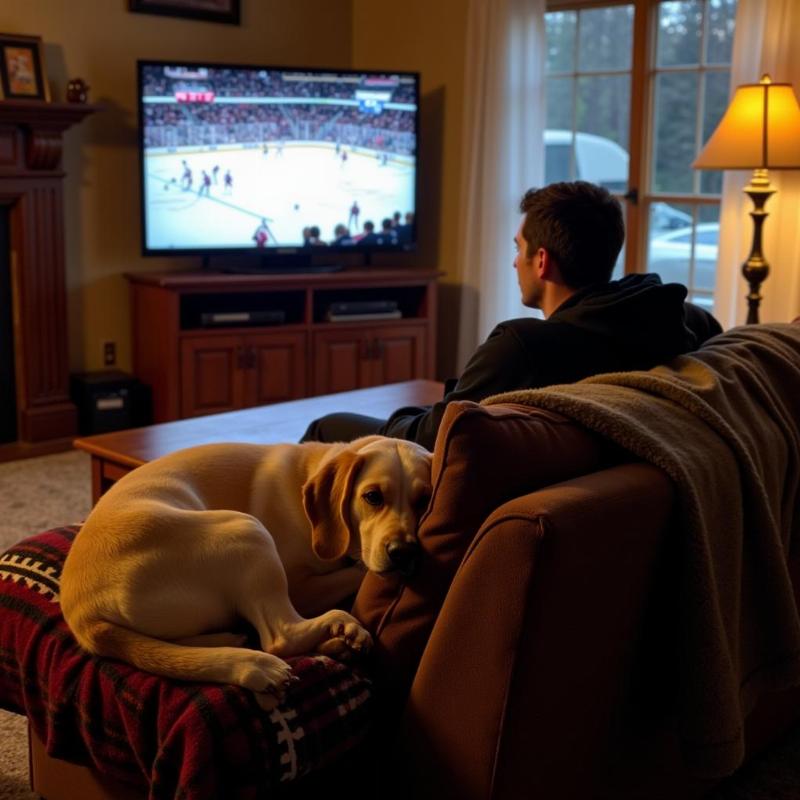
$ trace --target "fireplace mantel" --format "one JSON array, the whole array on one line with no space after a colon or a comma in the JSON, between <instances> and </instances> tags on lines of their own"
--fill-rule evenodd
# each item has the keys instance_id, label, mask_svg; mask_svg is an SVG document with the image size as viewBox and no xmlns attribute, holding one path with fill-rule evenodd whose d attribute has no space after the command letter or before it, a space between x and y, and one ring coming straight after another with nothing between
<instances>
[{"instance_id":1,"label":"fireplace mantel","mask_svg":"<svg viewBox=\"0 0 800 800\"><path fill-rule=\"evenodd\" d=\"M64 131L96 110L96 106L40 101L0 100L0 204L9 208L10 249L17 435L20 444L46 442L76 435L76 410L69 398L68 338L64 257L62 148Z\"/></svg>"}]
</instances>

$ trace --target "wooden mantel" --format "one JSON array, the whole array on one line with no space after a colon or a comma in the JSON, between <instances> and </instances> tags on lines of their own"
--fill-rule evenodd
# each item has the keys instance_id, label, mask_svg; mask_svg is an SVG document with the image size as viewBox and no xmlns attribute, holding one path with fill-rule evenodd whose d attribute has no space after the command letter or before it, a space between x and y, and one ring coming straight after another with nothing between
<instances>
[{"instance_id":1,"label":"wooden mantel","mask_svg":"<svg viewBox=\"0 0 800 800\"><path fill-rule=\"evenodd\" d=\"M76 435L76 410L69 398L68 338L64 252L62 145L64 131L98 108L90 105L0 99L0 205L9 207L10 257L18 440L22 443L37 443Z\"/></svg>"}]
</instances>

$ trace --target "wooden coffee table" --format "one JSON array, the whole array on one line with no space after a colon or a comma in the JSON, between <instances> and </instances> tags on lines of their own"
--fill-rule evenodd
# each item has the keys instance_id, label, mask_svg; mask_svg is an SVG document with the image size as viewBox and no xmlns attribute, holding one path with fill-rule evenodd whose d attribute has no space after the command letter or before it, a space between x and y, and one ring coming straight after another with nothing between
<instances>
[{"instance_id":1,"label":"wooden coffee table","mask_svg":"<svg viewBox=\"0 0 800 800\"><path fill-rule=\"evenodd\" d=\"M329 413L344 411L385 418L402 406L432 404L443 397L443 383L426 380L416 380L382 386L297 400L231 412L194 418L76 439L74 445L92 456L92 497L94 503L115 482L136 467L179 449L212 442L241 442L262 444L298 441L312 420Z\"/></svg>"}]
</instances>

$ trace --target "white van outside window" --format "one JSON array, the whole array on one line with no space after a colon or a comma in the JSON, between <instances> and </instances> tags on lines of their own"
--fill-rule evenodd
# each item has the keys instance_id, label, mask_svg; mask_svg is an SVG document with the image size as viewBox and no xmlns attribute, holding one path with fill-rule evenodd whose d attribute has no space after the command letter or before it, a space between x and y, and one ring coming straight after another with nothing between
<instances>
[{"instance_id":1,"label":"white van outside window","mask_svg":"<svg viewBox=\"0 0 800 800\"><path fill-rule=\"evenodd\" d=\"M608 138L584 132L576 132L574 140L574 167L573 162L573 132L568 130L546 129L544 133L545 155L545 184L574 180L584 180L604 187L613 193L622 194L627 190L629 167L629 154L621 145ZM692 225L692 216L664 202L653 202L651 206L650 224L652 232L675 230Z\"/></svg>"}]
</instances>

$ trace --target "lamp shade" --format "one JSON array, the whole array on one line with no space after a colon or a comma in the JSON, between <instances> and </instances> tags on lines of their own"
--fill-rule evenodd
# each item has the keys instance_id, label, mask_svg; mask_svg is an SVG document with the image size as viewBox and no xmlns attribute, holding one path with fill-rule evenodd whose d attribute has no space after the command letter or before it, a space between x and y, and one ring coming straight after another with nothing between
<instances>
[{"instance_id":1,"label":"lamp shade","mask_svg":"<svg viewBox=\"0 0 800 800\"><path fill-rule=\"evenodd\" d=\"M692 166L701 169L800 169L800 106L791 85L786 83L771 83L767 75L757 84L745 84L738 87L730 104L719 124Z\"/></svg>"}]
</instances>

